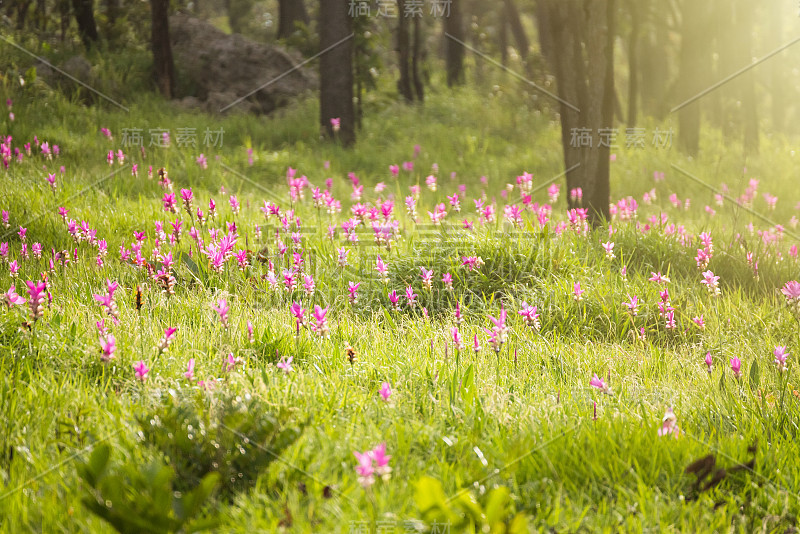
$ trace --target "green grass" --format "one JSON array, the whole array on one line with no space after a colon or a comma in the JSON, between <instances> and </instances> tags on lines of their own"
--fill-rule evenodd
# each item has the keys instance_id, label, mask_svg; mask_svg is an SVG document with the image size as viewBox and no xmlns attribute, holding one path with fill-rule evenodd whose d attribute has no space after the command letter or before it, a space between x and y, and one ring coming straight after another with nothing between
<instances>
[{"instance_id":1,"label":"green grass","mask_svg":"<svg viewBox=\"0 0 800 534\"><path fill-rule=\"evenodd\" d=\"M524 517L535 531L783 531L797 522L800 475L797 440L797 324L777 288L797 277L798 263L786 253L794 241L788 234L778 246L782 261L745 228L768 229L769 225L730 204L717 208L711 192L671 168L672 163L715 185L726 182L737 197L751 176L762 180L753 208L789 229L798 195L793 185L795 162L788 140L764 139L762 156L745 161L713 131L705 132L704 157L689 162L674 149L619 149L612 167L613 199L630 195L639 200L639 223L661 210L692 235L710 231L716 252L708 268L721 276L721 297L709 296L693 259L698 245L685 247L658 229L643 234L633 223L614 222L615 259L608 260L600 244L609 240L607 227L580 236L552 229L566 218L563 188L547 233L528 212L523 236L503 224L501 190L525 170L534 173L535 186L559 174L562 166L557 125L521 98L477 89L432 92L423 107L407 107L373 94L355 150L318 140L316 103L308 98L269 118L191 114L150 96L128 99L128 113L106 104L86 108L33 83L20 90L7 84L4 97L14 98L15 121L2 127L18 147L35 136L61 146L61 157L51 162L36 155L0 173L0 208L10 211L10 229L2 232L15 260L19 253L18 226L28 227L27 240L44 244L44 259L22 260L18 278L12 282L7 263L0 265L1 289L38 279L54 249L78 249L78 258L48 274L53 301L30 331L20 326L28 314L24 306L0 312L0 437L0 522L3 531L111 531L81 500L91 495L77 468L101 442L111 445L113 466L134 501L143 499L129 475L152 460L181 464L143 441L141 425L154 424L174 397L213 423L213 411L236 397L258 401L253 411L279 414L286 425L303 430L299 438L262 469L244 472L253 484L228 498L211 498L200 515L218 518L220 531L350 532L358 526L429 529L437 518L457 523L464 517ZM163 213L159 181L146 178L149 166L167 168L176 192L190 187L204 212L213 196L220 212L213 226L236 221L240 237L236 247L256 251L266 244L279 276L282 267L261 207L266 199L290 207L284 176L290 165L319 186L330 176L344 210L332 216L313 207L309 190L295 208L302 222L306 263L318 286L313 297L270 290L262 262L241 273L232 258L220 275L207 270L188 234L189 216ZM379 181L396 197L394 213L404 231L390 251L372 246L371 229L361 233L346 270L336 266L336 247L323 236L328 224L349 218L349 171L358 174L369 202ZM130 247L134 231L146 231L145 256L154 247L154 221L173 222L179 216L185 224L175 253L193 253L193 262L175 261L176 294L166 297L145 271L119 261L119 246ZM461 183L468 185L461 215L448 215L444 228L455 236L444 241L407 217L402 200L411 184L421 184L420 222ZM110 179L106 152L120 148L122 128L171 128L172 148L126 149L126 167ZM118 343L115 361L101 363L95 323L105 315L91 295L104 292L106 278L118 281L119 325L106 320ZM712 490L695 493L686 466L709 453L726 469L751 459L751 444L757 444L751 471L734 471ZM358 482L354 454L386 441L393 476L365 491ZM321 339L305 328L296 339L289 304L329 306L330 339ZM69 207L69 218L86 221L109 246L104 267L96 267L96 249L85 242L75 245L56 209ZM500 222L470 233L459 229L463 218L475 219L472 199L484 193L497 200ZM667 274L679 329L667 331L657 309L659 287L647 280L653 270ZM490 350L484 330L503 302L509 313L510 337L498 355ZM403 293L410 284L427 310L390 309L388 291ZM463 304L465 349L457 355L450 337L456 299ZM682 433L677 439L656 435L666 408L673 407ZM526 328L517 312L522 301L539 306L541 330ZM413 172L391 179L388 166L411 160L415 143L422 147ZM195 358L197 379L222 381L207 391L183 378L189 358ZM774 346L789 345L789 374L780 374L772 363ZM197 128L198 148L175 147L177 128ZM221 297L230 303L230 326L225 330L211 307ZM222 147L202 147L204 129L225 129ZM155 347L169 326L179 327L169 351L157 357ZM374 267L377 252L389 265L389 284L379 282ZM608 381L614 395L604 395L588 385L594 372ZM439 512L423 513L415 499L419 482L420 496L440 503ZM131 364L142 359L153 369L145 382L137 381ZM640 313L633 320L622 305L631 294L640 296ZM419 266L435 269L434 290L422 288ZM433 162L440 167L437 193L424 188ZM508 505L491 507L493 487L508 489ZM286 377L274 364L283 356L294 355L294 371ZM361 281L359 303L347 303L347 281ZM245 361L231 373L220 371L228 352ZM689 211L672 208L669 194L693 200ZM460 266L462 255L485 260L476 272ZM735 380L728 365L732 356L742 358L742 379ZM438 479L449 502L442 505L426 476ZM766 212L763 191L780 196L775 212ZM54 194L43 177L63 165ZM395 391L387 404L377 394L384 380ZM234 216L226 199L236 193L243 210ZM750 250L760 263L757 280L745 257ZM143 309L135 310L135 287L145 287ZM444 271L454 274L451 293L439 281ZM656 187L655 204L644 205L641 194ZM587 291L579 303L572 298L574 281ZM709 350L715 359L711 376L702 360ZM469 345L477 332L483 349L475 355ZM209 158L207 171L194 162L201 151ZM652 171L665 171L668 179L654 185ZM634 336L634 325L647 328L644 342ZM707 326L701 331L691 320L702 313ZM247 340L246 321L254 324L255 342ZM101 126L113 130L113 142L100 135ZM130 163L139 164L139 178L130 177ZM247 147L253 148L254 166L247 165ZM718 211L713 218L702 209L708 203ZM347 346L357 351L355 362L348 361ZM547 202L544 189L533 200ZM265 228L258 242L254 225Z\"/></svg>"}]
</instances>

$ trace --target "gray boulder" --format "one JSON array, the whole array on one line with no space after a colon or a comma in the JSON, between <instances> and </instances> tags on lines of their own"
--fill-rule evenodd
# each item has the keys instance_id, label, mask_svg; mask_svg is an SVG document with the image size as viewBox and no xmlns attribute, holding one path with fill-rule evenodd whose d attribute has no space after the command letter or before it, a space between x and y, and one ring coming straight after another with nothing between
<instances>
[{"instance_id":1,"label":"gray boulder","mask_svg":"<svg viewBox=\"0 0 800 534\"><path fill-rule=\"evenodd\" d=\"M304 67L297 67L303 60L302 56L287 51L281 47L253 42L239 35L228 35L207 22L181 13L170 16L170 36L176 68L182 75L188 78L196 96L210 112L230 112L239 111L265 114L287 104L292 99L303 93L316 89L318 85L316 73ZM185 98L181 105L189 104Z\"/></svg>"}]
</instances>

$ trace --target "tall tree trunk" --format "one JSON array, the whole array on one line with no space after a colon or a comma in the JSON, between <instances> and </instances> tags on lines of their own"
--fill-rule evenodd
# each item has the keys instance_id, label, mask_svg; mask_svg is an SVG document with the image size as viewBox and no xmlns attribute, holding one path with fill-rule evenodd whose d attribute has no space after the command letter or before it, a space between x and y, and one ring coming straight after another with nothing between
<instances>
[{"instance_id":1,"label":"tall tree trunk","mask_svg":"<svg viewBox=\"0 0 800 534\"><path fill-rule=\"evenodd\" d=\"M151 43L152 47L155 79L158 89L165 98L171 99L174 95L175 86L174 65L170 42L168 18L169 14L169 0L150 0L152 21L152 34Z\"/></svg>"},{"instance_id":2,"label":"tall tree trunk","mask_svg":"<svg viewBox=\"0 0 800 534\"><path fill-rule=\"evenodd\" d=\"M279 19L278 38L287 38L292 35L295 29L295 22L300 22L308 25L309 19L303 0L279 0Z\"/></svg>"},{"instance_id":3,"label":"tall tree trunk","mask_svg":"<svg viewBox=\"0 0 800 534\"><path fill-rule=\"evenodd\" d=\"M401 96L408 102L412 102L414 98L414 94L412 90L411 73L411 51L407 17L405 17L405 0L398 0L398 16L397 39L397 46L399 61L399 71L398 90Z\"/></svg>"},{"instance_id":4,"label":"tall tree trunk","mask_svg":"<svg viewBox=\"0 0 800 534\"><path fill-rule=\"evenodd\" d=\"M755 72L751 70L741 75L740 86L741 96L744 132L743 145L745 153L749 155L757 154L760 149L757 103L755 88ZM753 26L757 24L757 13L756 6L749 1L737 0L737 6L738 10L737 25L739 35L741 40L741 58L740 62L742 66L750 64L753 56Z\"/></svg>"},{"instance_id":5,"label":"tall tree trunk","mask_svg":"<svg viewBox=\"0 0 800 534\"><path fill-rule=\"evenodd\" d=\"M786 55L782 53L777 57L773 58L770 62L770 79L771 109L773 129L777 132L782 132L785 127L786 106L785 99L786 92L784 88L785 82L784 70L786 67L784 63ZM783 14L780 9L766 9L769 19L769 37L768 41L770 51L779 48L783 43Z\"/></svg>"},{"instance_id":6,"label":"tall tree trunk","mask_svg":"<svg viewBox=\"0 0 800 534\"><path fill-rule=\"evenodd\" d=\"M93 0L72 0L73 9L78 28L78 31L85 48L90 49L93 44L97 42L99 38L96 24L93 12Z\"/></svg>"},{"instance_id":7,"label":"tall tree trunk","mask_svg":"<svg viewBox=\"0 0 800 534\"><path fill-rule=\"evenodd\" d=\"M508 18L507 11L504 7L498 10L498 21L497 23L499 27L498 31L499 33L498 37L501 56L501 64L504 66L508 66L508 49L509 45L508 32Z\"/></svg>"},{"instance_id":8,"label":"tall tree trunk","mask_svg":"<svg viewBox=\"0 0 800 534\"><path fill-rule=\"evenodd\" d=\"M631 16L631 27L628 44L629 79L628 88L628 103L627 124L631 127L635 127L638 117L639 74L638 47L639 35L640 31L641 21L640 9L638 5L638 0L629 0L628 5Z\"/></svg>"},{"instance_id":9,"label":"tall tree trunk","mask_svg":"<svg viewBox=\"0 0 800 534\"><path fill-rule=\"evenodd\" d=\"M550 63L557 82L562 130L562 144L569 188L581 187L583 191L582 207L587 208L593 225L609 219L610 178L609 147L601 141L599 131L613 125L615 99L614 82L614 0L596 0L586 3L580 0L539 0L538 7L539 36L543 39L542 48ZM592 143L575 143L574 134L581 129L588 130ZM579 207L575 201L570 200L570 207Z\"/></svg>"},{"instance_id":10,"label":"tall tree trunk","mask_svg":"<svg viewBox=\"0 0 800 534\"><path fill-rule=\"evenodd\" d=\"M447 84L449 87L464 84L464 47L462 43L464 40L464 31L462 13L461 11L463 0L453 0L450 5L450 11L444 15L444 31L451 36L461 42L458 42L451 38L446 36L444 40L445 48L446 66Z\"/></svg>"},{"instance_id":11,"label":"tall tree trunk","mask_svg":"<svg viewBox=\"0 0 800 534\"><path fill-rule=\"evenodd\" d=\"M411 62L411 66L412 80L416 99L421 102L424 100L424 92L423 83L420 72L420 67L423 45L421 31L421 17L413 17L413 44Z\"/></svg>"},{"instance_id":12,"label":"tall tree trunk","mask_svg":"<svg viewBox=\"0 0 800 534\"><path fill-rule=\"evenodd\" d=\"M66 33L69 28L70 20L70 5L69 0L58 0L58 4L60 15L60 39L62 43L65 41Z\"/></svg>"},{"instance_id":13,"label":"tall tree trunk","mask_svg":"<svg viewBox=\"0 0 800 534\"><path fill-rule=\"evenodd\" d=\"M330 49L320 56L320 121L322 132L328 137L337 136L344 146L355 144L355 114L353 100L353 38L348 38L352 32L352 20L348 13L348 0L321 0L319 15L320 49L325 50ZM339 119L339 131L335 132L330 119Z\"/></svg>"},{"instance_id":14,"label":"tall tree trunk","mask_svg":"<svg viewBox=\"0 0 800 534\"><path fill-rule=\"evenodd\" d=\"M683 22L681 48L679 58L680 67L679 90L679 104L683 104L696 96L708 86L707 74L711 64L711 56L709 51L708 26L708 7L701 2L686 0L683 5ZM678 112L679 133L678 138L678 145L686 153L691 156L697 156L699 152L699 147L701 116L701 107L698 100L683 106Z\"/></svg>"},{"instance_id":15,"label":"tall tree trunk","mask_svg":"<svg viewBox=\"0 0 800 534\"><path fill-rule=\"evenodd\" d=\"M520 57L527 70L528 65L527 62L530 44L523 26L520 14L513 0L504 0L505 13L507 17L507 21L510 27L515 40Z\"/></svg>"},{"instance_id":16,"label":"tall tree trunk","mask_svg":"<svg viewBox=\"0 0 800 534\"><path fill-rule=\"evenodd\" d=\"M36 16L37 18L37 27L40 32L45 33L48 19L47 14L46 4L45 0L37 0Z\"/></svg>"}]
</instances>

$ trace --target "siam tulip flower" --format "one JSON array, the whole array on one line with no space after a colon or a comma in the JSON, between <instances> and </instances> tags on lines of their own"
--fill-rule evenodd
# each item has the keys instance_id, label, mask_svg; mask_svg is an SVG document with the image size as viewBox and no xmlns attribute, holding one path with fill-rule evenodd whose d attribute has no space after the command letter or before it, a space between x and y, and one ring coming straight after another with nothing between
<instances>
[{"instance_id":1,"label":"siam tulip flower","mask_svg":"<svg viewBox=\"0 0 800 534\"><path fill-rule=\"evenodd\" d=\"M357 291L360 286L360 282L355 283L350 280L348 289L349 293L349 302L354 305L357 301L358 295Z\"/></svg>"},{"instance_id":2,"label":"siam tulip flower","mask_svg":"<svg viewBox=\"0 0 800 534\"><path fill-rule=\"evenodd\" d=\"M691 320L702 330L706 329L705 328L705 322L702 314L700 316L696 316Z\"/></svg>"},{"instance_id":3,"label":"siam tulip flower","mask_svg":"<svg viewBox=\"0 0 800 534\"><path fill-rule=\"evenodd\" d=\"M426 184L428 187L432 192L436 192L437 188L437 179L434 175L430 175L426 177Z\"/></svg>"},{"instance_id":4,"label":"siam tulip flower","mask_svg":"<svg viewBox=\"0 0 800 534\"><path fill-rule=\"evenodd\" d=\"M232 212L234 215L238 215L240 211L240 204L237 198L234 194L229 197L229 203L231 207Z\"/></svg>"},{"instance_id":5,"label":"siam tulip flower","mask_svg":"<svg viewBox=\"0 0 800 534\"><path fill-rule=\"evenodd\" d=\"M236 366L242 364L242 359L238 357L234 357L234 355L231 351L226 358L223 364L223 370L226 372L230 372L234 370Z\"/></svg>"},{"instance_id":6,"label":"siam tulip flower","mask_svg":"<svg viewBox=\"0 0 800 534\"><path fill-rule=\"evenodd\" d=\"M552 184L547 190L550 204L555 204L559 198L560 188L559 184Z\"/></svg>"},{"instance_id":7,"label":"siam tulip flower","mask_svg":"<svg viewBox=\"0 0 800 534\"><path fill-rule=\"evenodd\" d=\"M378 254L376 261L376 269L380 275L382 283L388 283L389 280L388 275L388 270L385 264Z\"/></svg>"},{"instance_id":8,"label":"siam tulip flower","mask_svg":"<svg viewBox=\"0 0 800 534\"><path fill-rule=\"evenodd\" d=\"M389 166L389 169L391 174L393 178L396 178L399 174L400 168L398 165L394 164Z\"/></svg>"},{"instance_id":9,"label":"siam tulip flower","mask_svg":"<svg viewBox=\"0 0 800 534\"><path fill-rule=\"evenodd\" d=\"M794 315L800 318L800 282L792 280L786 283L781 290L781 293L785 296L787 304Z\"/></svg>"},{"instance_id":10,"label":"siam tulip flower","mask_svg":"<svg viewBox=\"0 0 800 534\"><path fill-rule=\"evenodd\" d=\"M315 289L315 282L312 275L303 275L303 287L306 293L309 297L313 296Z\"/></svg>"},{"instance_id":11,"label":"siam tulip flower","mask_svg":"<svg viewBox=\"0 0 800 534\"><path fill-rule=\"evenodd\" d=\"M358 476L359 483L365 488L367 488L374 484L375 480L374 475L375 471L373 467L373 459L370 451L360 453L354 450L354 454L357 459L358 463L355 469Z\"/></svg>"},{"instance_id":12,"label":"siam tulip flower","mask_svg":"<svg viewBox=\"0 0 800 534\"><path fill-rule=\"evenodd\" d=\"M670 309L670 310L666 312L666 324L665 326L667 330L673 330L677 328L677 325L674 316L674 310Z\"/></svg>"},{"instance_id":13,"label":"siam tulip flower","mask_svg":"<svg viewBox=\"0 0 800 534\"><path fill-rule=\"evenodd\" d=\"M593 377L590 381L590 385L596 388L605 394L612 394L611 388L600 378L595 373Z\"/></svg>"},{"instance_id":14,"label":"siam tulip flower","mask_svg":"<svg viewBox=\"0 0 800 534\"><path fill-rule=\"evenodd\" d=\"M46 180L50 186L53 192L54 193L55 193L57 188L56 179L56 174L54 173L48 173Z\"/></svg>"},{"instance_id":15,"label":"siam tulip flower","mask_svg":"<svg viewBox=\"0 0 800 534\"><path fill-rule=\"evenodd\" d=\"M409 307L413 308L416 304L416 298L419 296L415 294L412 286L408 286L406 289L405 294Z\"/></svg>"},{"instance_id":16,"label":"siam tulip flower","mask_svg":"<svg viewBox=\"0 0 800 534\"><path fill-rule=\"evenodd\" d=\"M284 356L277 364L277 368L282 370L287 375L293 370L292 367L293 356L287 356L289 357Z\"/></svg>"},{"instance_id":17,"label":"siam tulip flower","mask_svg":"<svg viewBox=\"0 0 800 534\"><path fill-rule=\"evenodd\" d=\"M228 319L229 305L225 299L219 299L216 306L212 305L212 309L218 313L222 325L226 330L228 327Z\"/></svg>"},{"instance_id":18,"label":"siam tulip flower","mask_svg":"<svg viewBox=\"0 0 800 534\"><path fill-rule=\"evenodd\" d=\"M773 354L775 358L774 363L778 366L779 371L784 372L787 370L787 360L789 353L786 346L776 346Z\"/></svg>"},{"instance_id":19,"label":"siam tulip flower","mask_svg":"<svg viewBox=\"0 0 800 534\"><path fill-rule=\"evenodd\" d=\"M313 315L315 322L312 326L311 329L321 337L327 337L329 333L329 328L326 316L329 309L328 307L322 308L315 304Z\"/></svg>"},{"instance_id":20,"label":"siam tulip flower","mask_svg":"<svg viewBox=\"0 0 800 534\"><path fill-rule=\"evenodd\" d=\"M19 265L17 260L14 260L9 263L10 274L12 278L17 276L19 269Z\"/></svg>"},{"instance_id":21,"label":"siam tulip flower","mask_svg":"<svg viewBox=\"0 0 800 534\"><path fill-rule=\"evenodd\" d=\"M15 292L15 286L11 285L8 291L0 295L0 304L4 304L9 309L14 305L22 305L27 301Z\"/></svg>"},{"instance_id":22,"label":"siam tulip flower","mask_svg":"<svg viewBox=\"0 0 800 534\"><path fill-rule=\"evenodd\" d=\"M374 448L370 453L370 455L376 463L375 473L385 481L389 479L392 470L388 463L392 456L386 455L386 443L381 443Z\"/></svg>"},{"instance_id":23,"label":"siam tulip flower","mask_svg":"<svg viewBox=\"0 0 800 534\"><path fill-rule=\"evenodd\" d=\"M333 133L334 132L335 133L339 131L340 131L341 125L341 119L339 118L331 118L330 121Z\"/></svg>"},{"instance_id":24,"label":"siam tulip flower","mask_svg":"<svg viewBox=\"0 0 800 534\"><path fill-rule=\"evenodd\" d=\"M662 420L662 424L658 431L658 436L662 437L664 436L671 435L675 437L679 436L681 432L677 424L677 418L671 408L667 408L666 412Z\"/></svg>"},{"instance_id":25,"label":"siam tulip flower","mask_svg":"<svg viewBox=\"0 0 800 534\"><path fill-rule=\"evenodd\" d=\"M107 280L107 294L103 295L97 294L93 295L96 301L106 308L108 315L112 317L115 323L119 323L119 311L116 304L114 294L119 287L119 283Z\"/></svg>"},{"instance_id":26,"label":"siam tulip flower","mask_svg":"<svg viewBox=\"0 0 800 534\"><path fill-rule=\"evenodd\" d=\"M340 247L342 248L337 249L338 255L338 265L341 267L346 267L348 264L348 257L350 250L344 247Z\"/></svg>"},{"instance_id":27,"label":"siam tulip flower","mask_svg":"<svg viewBox=\"0 0 800 534\"><path fill-rule=\"evenodd\" d=\"M446 289L452 292L453 288L452 282L453 284L452 275L449 273L445 273L442 277L442 281L445 285L445 289Z\"/></svg>"},{"instance_id":28,"label":"siam tulip flower","mask_svg":"<svg viewBox=\"0 0 800 534\"><path fill-rule=\"evenodd\" d=\"M712 296L720 296L720 291L718 281L720 277L719 276L715 276L713 272L709 270L710 271L703 272L704 279L700 282L705 285Z\"/></svg>"},{"instance_id":29,"label":"siam tulip flower","mask_svg":"<svg viewBox=\"0 0 800 534\"><path fill-rule=\"evenodd\" d=\"M398 296L396 290L392 290L389 294L388 297L394 309L396 310L398 306L399 297Z\"/></svg>"},{"instance_id":30,"label":"siam tulip flower","mask_svg":"<svg viewBox=\"0 0 800 534\"><path fill-rule=\"evenodd\" d=\"M631 299L629 301L622 304L627 307L632 315L632 316L636 317L638 310L638 296L635 295L629 298Z\"/></svg>"},{"instance_id":31,"label":"siam tulip flower","mask_svg":"<svg viewBox=\"0 0 800 534\"><path fill-rule=\"evenodd\" d=\"M739 358L737 357L733 357L730 361L730 365L736 379L740 379L741 369L741 362Z\"/></svg>"},{"instance_id":32,"label":"siam tulip flower","mask_svg":"<svg viewBox=\"0 0 800 534\"><path fill-rule=\"evenodd\" d=\"M201 153L196 159L197 164L201 169L206 170L207 168L207 160L203 153Z\"/></svg>"},{"instance_id":33,"label":"siam tulip flower","mask_svg":"<svg viewBox=\"0 0 800 534\"><path fill-rule=\"evenodd\" d=\"M713 369L713 358L710 352L707 352L706 356L705 357L704 362L707 366L707 370L709 374L711 374Z\"/></svg>"},{"instance_id":34,"label":"siam tulip flower","mask_svg":"<svg viewBox=\"0 0 800 534\"><path fill-rule=\"evenodd\" d=\"M115 337L111 334L107 334L107 335L100 337L99 341L101 350L101 359L104 363L114 359L114 354L116 350L116 342Z\"/></svg>"},{"instance_id":35,"label":"siam tulip flower","mask_svg":"<svg viewBox=\"0 0 800 534\"><path fill-rule=\"evenodd\" d=\"M423 267L420 267L423 287L428 290L431 290L432 286L432 281L434 273L434 270L429 270Z\"/></svg>"},{"instance_id":36,"label":"siam tulip flower","mask_svg":"<svg viewBox=\"0 0 800 534\"><path fill-rule=\"evenodd\" d=\"M539 316L537 306L531 306L523 301L522 304L522 309L518 312L522 317L527 326L531 326L537 330L539 330L540 326Z\"/></svg>"},{"instance_id":37,"label":"siam tulip flower","mask_svg":"<svg viewBox=\"0 0 800 534\"><path fill-rule=\"evenodd\" d=\"M384 399L383 400L388 402L389 399L392 394L392 390L390 384L387 382L383 382L379 391L380 396Z\"/></svg>"},{"instance_id":38,"label":"siam tulip flower","mask_svg":"<svg viewBox=\"0 0 800 534\"><path fill-rule=\"evenodd\" d=\"M117 152L116 157L119 165L120 165L124 164L125 156L122 150L120 148Z\"/></svg>"},{"instance_id":39,"label":"siam tulip flower","mask_svg":"<svg viewBox=\"0 0 800 534\"><path fill-rule=\"evenodd\" d=\"M472 346L475 353L477 357L477 355L481 348L477 334L475 334L473 340L473 344Z\"/></svg>"},{"instance_id":40,"label":"siam tulip flower","mask_svg":"<svg viewBox=\"0 0 800 534\"><path fill-rule=\"evenodd\" d=\"M255 342L254 341L254 326L250 320L248 320L246 325L248 340L251 343Z\"/></svg>"},{"instance_id":41,"label":"siam tulip flower","mask_svg":"<svg viewBox=\"0 0 800 534\"><path fill-rule=\"evenodd\" d=\"M480 257L472 256L469 257L462 257L462 265L467 267L469 271L470 270L474 270L478 268L485 263L483 261Z\"/></svg>"},{"instance_id":42,"label":"siam tulip flower","mask_svg":"<svg viewBox=\"0 0 800 534\"><path fill-rule=\"evenodd\" d=\"M109 150L107 154L107 163L111 166L113 165L114 161L114 154L113 150Z\"/></svg>"},{"instance_id":43,"label":"siam tulip flower","mask_svg":"<svg viewBox=\"0 0 800 534\"><path fill-rule=\"evenodd\" d=\"M131 174L134 178L138 178L138 164L133 164L131 170Z\"/></svg>"},{"instance_id":44,"label":"siam tulip flower","mask_svg":"<svg viewBox=\"0 0 800 534\"><path fill-rule=\"evenodd\" d=\"M187 364L187 371L183 373L183 375L187 380L191 381L195 379L194 373L195 367L195 358L190 358Z\"/></svg>"},{"instance_id":45,"label":"siam tulip flower","mask_svg":"<svg viewBox=\"0 0 800 534\"><path fill-rule=\"evenodd\" d=\"M651 276L648 281L650 281L658 283L663 283L665 284L670 282L670 279L666 276L662 275L661 272L655 273L656 272L651 272Z\"/></svg>"},{"instance_id":46,"label":"siam tulip flower","mask_svg":"<svg viewBox=\"0 0 800 534\"><path fill-rule=\"evenodd\" d=\"M582 289L581 290L580 282L576 282L575 281L573 290L574 294L574 298L577 302L582 300L582 294L586 291Z\"/></svg>"},{"instance_id":47,"label":"siam tulip flower","mask_svg":"<svg viewBox=\"0 0 800 534\"><path fill-rule=\"evenodd\" d=\"M192 209L193 193L191 189L181 189L180 193L182 202L185 209L190 216L192 215Z\"/></svg>"},{"instance_id":48,"label":"siam tulip flower","mask_svg":"<svg viewBox=\"0 0 800 534\"><path fill-rule=\"evenodd\" d=\"M613 252L613 251L615 244L612 242L605 242L607 243L602 243L602 245L604 249L606 254L606 258L610 260L615 258L616 257Z\"/></svg>"},{"instance_id":49,"label":"siam tulip flower","mask_svg":"<svg viewBox=\"0 0 800 534\"><path fill-rule=\"evenodd\" d=\"M459 330L457 326L449 328L450 329L454 344L457 350L463 350L464 347L462 338L460 334Z\"/></svg>"},{"instance_id":50,"label":"siam tulip flower","mask_svg":"<svg viewBox=\"0 0 800 534\"><path fill-rule=\"evenodd\" d=\"M177 213L177 208L176 197L175 193L169 192L164 194L162 200L164 211L170 213Z\"/></svg>"},{"instance_id":51,"label":"siam tulip flower","mask_svg":"<svg viewBox=\"0 0 800 534\"><path fill-rule=\"evenodd\" d=\"M578 187L571 190L570 191L570 198L573 203L578 203L579 205L582 201L582 194L583 196L582 188Z\"/></svg>"},{"instance_id":52,"label":"siam tulip flower","mask_svg":"<svg viewBox=\"0 0 800 534\"><path fill-rule=\"evenodd\" d=\"M141 360L133 365L136 377L143 382L146 380L147 376L150 371L150 369L143 360Z\"/></svg>"},{"instance_id":53,"label":"siam tulip flower","mask_svg":"<svg viewBox=\"0 0 800 534\"><path fill-rule=\"evenodd\" d=\"M489 342L493 347L496 353L499 353L503 344L507 341L508 328L506 324L507 313L502 304L501 305L501 311L497 319L492 316L488 316L490 320L494 325L491 330L487 330L490 336Z\"/></svg>"},{"instance_id":54,"label":"siam tulip flower","mask_svg":"<svg viewBox=\"0 0 800 534\"><path fill-rule=\"evenodd\" d=\"M166 351L174 338L177 328L175 327L169 327L165 329L164 334L159 343L157 347L158 355Z\"/></svg>"}]
</instances>

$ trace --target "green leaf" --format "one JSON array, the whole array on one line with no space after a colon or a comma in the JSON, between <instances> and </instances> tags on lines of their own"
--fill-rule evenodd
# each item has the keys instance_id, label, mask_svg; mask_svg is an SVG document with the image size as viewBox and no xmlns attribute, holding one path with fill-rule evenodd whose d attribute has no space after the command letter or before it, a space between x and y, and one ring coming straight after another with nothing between
<instances>
[{"instance_id":1,"label":"green leaf","mask_svg":"<svg viewBox=\"0 0 800 534\"><path fill-rule=\"evenodd\" d=\"M489 525L492 526L499 522L505 521L506 509L510 500L509 490L505 487L501 486L493 490L489 495L486 507L486 515Z\"/></svg>"},{"instance_id":2,"label":"green leaf","mask_svg":"<svg viewBox=\"0 0 800 534\"><path fill-rule=\"evenodd\" d=\"M425 476L420 479L416 484L415 499L417 506L423 516L427 516L431 514L439 517L448 515L449 510L447 503L447 499L440 481L433 478Z\"/></svg>"},{"instance_id":3,"label":"green leaf","mask_svg":"<svg viewBox=\"0 0 800 534\"><path fill-rule=\"evenodd\" d=\"M749 378L750 380L750 386L752 390L758 389L760 382L760 372L758 364L758 361L754 359L751 365Z\"/></svg>"}]
</instances>

